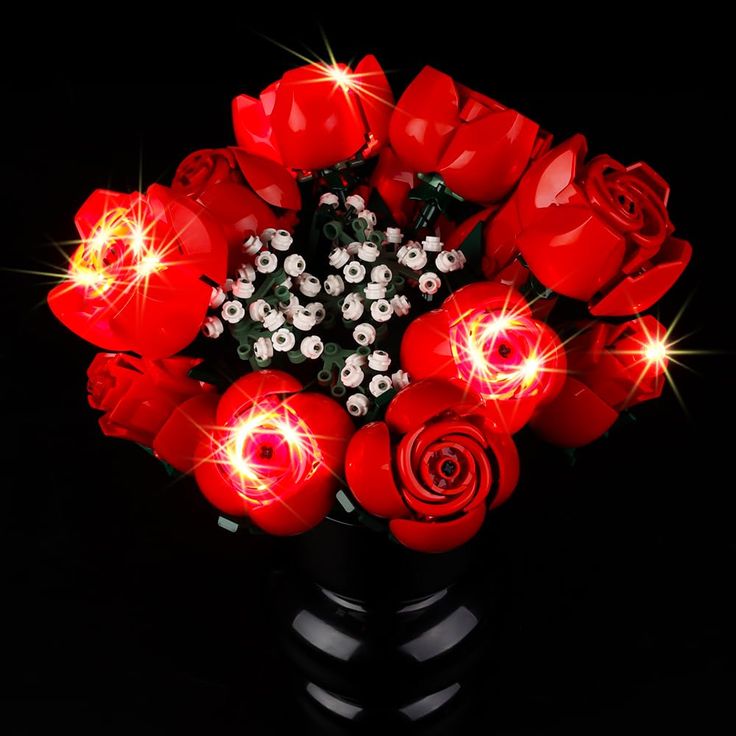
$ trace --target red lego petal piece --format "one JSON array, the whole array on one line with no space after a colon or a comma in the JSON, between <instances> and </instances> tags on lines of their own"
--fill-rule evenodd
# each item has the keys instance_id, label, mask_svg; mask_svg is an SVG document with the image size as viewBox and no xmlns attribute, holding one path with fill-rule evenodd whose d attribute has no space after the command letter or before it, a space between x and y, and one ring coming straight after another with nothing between
<instances>
[{"instance_id":1,"label":"red lego petal piece","mask_svg":"<svg viewBox=\"0 0 736 736\"><path fill-rule=\"evenodd\" d=\"M302 384L293 376L282 371L274 370L260 370L246 374L234 382L223 394L218 405L216 419L218 427L224 426L245 406L252 404L265 397L274 394L290 394L303 389Z\"/></svg>"},{"instance_id":2,"label":"red lego petal piece","mask_svg":"<svg viewBox=\"0 0 736 736\"><path fill-rule=\"evenodd\" d=\"M352 76L353 82L352 90L359 100L367 121L369 130L379 143L384 143L388 137L389 124L394 105L393 93L383 70L375 56L367 55L358 63Z\"/></svg>"},{"instance_id":3,"label":"red lego petal piece","mask_svg":"<svg viewBox=\"0 0 736 736\"><path fill-rule=\"evenodd\" d=\"M429 376L452 378L456 378L458 374L449 338L449 324L446 312L442 310L434 310L417 318L410 323L402 339L401 348L401 365L414 381Z\"/></svg>"},{"instance_id":4,"label":"red lego petal piece","mask_svg":"<svg viewBox=\"0 0 736 736\"><path fill-rule=\"evenodd\" d=\"M281 154L274 139L271 122L264 108L262 101L245 95L239 95L233 99L232 106L233 123L235 135L238 145L251 154L264 157L280 163L282 162Z\"/></svg>"},{"instance_id":5,"label":"red lego petal piece","mask_svg":"<svg viewBox=\"0 0 736 736\"><path fill-rule=\"evenodd\" d=\"M391 532L400 543L409 548L420 552L433 553L445 552L460 546L475 536L482 526L486 512L485 507L481 506L453 520L438 522L426 522L409 519L393 519L389 524Z\"/></svg>"},{"instance_id":6,"label":"red lego petal piece","mask_svg":"<svg viewBox=\"0 0 736 736\"><path fill-rule=\"evenodd\" d=\"M292 175L281 165L271 160L249 154L241 149L233 148L234 157L240 170L248 183L257 195L270 205L284 209L299 210L301 206L301 196L297 185Z\"/></svg>"}]
</instances>

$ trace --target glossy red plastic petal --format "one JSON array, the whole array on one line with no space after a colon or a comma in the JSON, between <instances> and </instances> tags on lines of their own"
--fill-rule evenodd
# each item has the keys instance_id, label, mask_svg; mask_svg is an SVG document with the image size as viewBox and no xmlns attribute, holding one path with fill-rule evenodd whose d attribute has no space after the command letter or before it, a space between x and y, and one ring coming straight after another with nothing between
<instances>
[{"instance_id":1,"label":"glossy red plastic petal","mask_svg":"<svg viewBox=\"0 0 736 736\"><path fill-rule=\"evenodd\" d=\"M482 527L486 512L485 507L481 506L453 520L433 523L407 519L394 519L390 521L389 526L392 533L397 540L406 547L420 552L431 553L438 553L445 552L460 546L470 540Z\"/></svg>"},{"instance_id":2,"label":"glossy red plastic petal","mask_svg":"<svg viewBox=\"0 0 736 736\"><path fill-rule=\"evenodd\" d=\"M251 372L239 378L224 392L217 407L216 420L218 426L225 426L243 407L251 404L264 397L275 394L289 394L302 390L302 384L294 377L286 372L266 369Z\"/></svg>"},{"instance_id":3,"label":"glossy red plastic petal","mask_svg":"<svg viewBox=\"0 0 736 736\"><path fill-rule=\"evenodd\" d=\"M402 339L400 356L402 368L415 380L431 376L442 377L450 379L458 376L449 338L449 323L445 310L433 310L413 320L409 325Z\"/></svg>"},{"instance_id":4,"label":"glossy red plastic petal","mask_svg":"<svg viewBox=\"0 0 736 736\"><path fill-rule=\"evenodd\" d=\"M369 513L386 518L394 518L408 515L408 510L401 498L400 492L395 483L392 468L392 448L387 425L382 422L374 422L364 426L355 433L348 447L345 463L345 473L349 488L361 506Z\"/></svg>"},{"instance_id":5,"label":"glossy red plastic petal","mask_svg":"<svg viewBox=\"0 0 736 736\"><path fill-rule=\"evenodd\" d=\"M274 138L270 120L265 111L261 100L255 99L247 95L239 95L232 100L232 111L234 131L238 145L253 155L262 156L281 163L282 157Z\"/></svg>"},{"instance_id":6,"label":"glossy red plastic petal","mask_svg":"<svg viewBox=\"0 0 736 736\"><path fill-rule=\"evenodd\" d=\"M218 398L215 394L209 393L193 397L179 404L154 438L153 449L157 456L181 472L186 473L192 472L195 468L198 444L212 431L215 424L215 412Z\"/></svg>"},{"instance_id":7,"label":"glossy red plastic petal","mask_svg":"<svg viewBox=\"0 0 736 736\"><path fill-rule=\"evenodd\" d=\"M483 400L460 380L456 379L452 381L433 377L413 382L396 394L386 411L385 421L392 431L402 435L414 431L430 419L452 409L459 417L475 412L482 413Z\"/></svg>"},{"instance_id":8,"label":"glossy red plastic petal","mask_svg":"<svg viewBox=\"0 0 736 736\"><path fill-rule=\"evenodd\" d=\"M272 160L250 154L241 149L233 148L232 152L239 168L247 182L256 194L270 205L284 209L299 210L301 206L301 196L297 185L293 177L286 168Z\"/></svg>"},{"instance_id":9,"label":"glossy red plastic petal","mask_svg":"<svg viewBox=\"0 0 736 736\"><path fill-rule=\"evenodd\" d=\"M352 89L359 101L368 124L368 128L376 140L378 144L384 143L388 137L389 123L393 109L394 100L392 91L382 67L374 55L367 55L358 64L353 73L354 85Z\"/></svg>"},{"instance_id":10,"label":"glossy red plastic petal","mask_svg":"<svg viewBox=\"0 0 736 736\"><path fill-rule=\"evenodd\" d=\"M495 471L496 477L496 488L495 495L490 505L491 509L496 507L505 502L512 494L518 483L520 472L520 463L517 449L512 437L508 434L495 432L491 433L486 432L486 440L492 453L495 457L497 467Z\"/></svg>"},{"instance_id":11,"label":"glossy red plastic petal","mask_svg":"<svg viewBox=\"0 0 736 736\"><path fill-rule=\"evenodd\" d=\"M255 504L237 491L234 485L225 478L218 463L214 461L213 453L215 449L211 438L207 437L198 444L195 454L195 461L194 474L199 489L211 504L224 513L235 516L247 516Z\"/></svg>"},{"instance_id":12,"label":"glossy red plastic petal","mask_svg":"<svg viewBox=\"0 0 736 736\"><path fill-rule=\"evenodd\" d=\"M542 439L556 445L572 448L588 444L604 434L611 427L618 417L618 412L611 408L586 386L575 378L569 376L556 399L540 408L539 412L532 419L531 426Z\"/></svg>"},{"instance_id":13,"label":"glossy red plastic petal","mask_svg":"<svg viewBox=\"0 0 736 736\"><path fill-rule=\"evenodd\" d=\"M502 310L506 313L518 317L527 317L531 314L525 299L521 294L508 286L502 284L487 282L476 282L463 287L458 290L444 301L442 308L447 314L451 323L472 313L481 310Z\"/></svg>"}]
</instances>

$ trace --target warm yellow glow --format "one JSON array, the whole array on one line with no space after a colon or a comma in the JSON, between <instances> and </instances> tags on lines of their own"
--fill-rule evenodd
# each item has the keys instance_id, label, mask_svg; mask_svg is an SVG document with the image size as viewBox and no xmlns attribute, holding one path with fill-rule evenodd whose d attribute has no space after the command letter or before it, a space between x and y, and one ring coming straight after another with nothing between
<instances>
[{"instance_id":1,"label":"warm yellow glow","mask_svg":"<svg viewBox=\"0 0 736 736\"><path fill-rule=\"evenodd\" d=\"M136 266L136 271L140 276L145 277L150 275L163 269L164 267L159 256L155 254L151 253L142 257Z\"/></svg>"},{"instance_id":2,"label":"warm yellow glow","mask_svg":"<svg viewBox=\"0 0 736 736\"><path fill-rule=\"evenodd\" d=\"M662 340L651 340L645 347L643 351L644 357L649 363L658 363L663 364L666 360L668 356L668 351L667 346Z\"/></svg>"},{"instance_id":3,"label":"warm yellow glow","mask_svg":"<svg viewBox=\"0 0 736 736\"><path fill-rule=\"evenodd\" d=\"M134 253L139 254L143 252L145 245L145 237L143 232L140 228L136 227L131 230L130 241L131 245L133 249Z\"/></svg>"},{"instance_id":4,"label":"warm yellow glow","mask_svg":"<svg viewBox=\"0 0 736 736\"><path fill-rule=\"evenodd\" d=\"M350 90L354 84L349 71L334 66L330 66L326 68L327 75L338 85L345 91Z\"/></svg>"},{"instance_id":5,"label":"warm yellow glow","mask_svg":"<svg viewBox=\"0 0 736 736\"><path fill-rule=\"evenodd\" d=\"M535 357L531 357L526 359L519 369L519 373L526 382L531 383L537 376L541 368L541 361Z\"/></svg>"}]
</instances>

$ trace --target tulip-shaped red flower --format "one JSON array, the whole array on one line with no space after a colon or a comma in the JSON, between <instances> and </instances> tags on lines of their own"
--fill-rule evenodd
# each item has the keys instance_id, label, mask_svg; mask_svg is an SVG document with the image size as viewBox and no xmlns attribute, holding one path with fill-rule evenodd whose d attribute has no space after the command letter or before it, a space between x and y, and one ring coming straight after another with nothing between
<instances>
[{"instance_id":1,"label":"tulip-shaped red flower","mask_svg":"<svg viewBox=\"0 0 736 736\"><path fill-rule=\"evenodd\" d=\"M345 464L346 477L350 490L363 508L371 514L388 519L391 532L402 545L423 552L444 552L463 544L473 537L481 527L488 508L496 506L508 498L517 483L519 467L515 445L509 435L498 431L483 408L483 399L460 382L437 379L426 379L411 384L399 392L389 405L383 422L373 422L357 431L350 443Z\"/></svg>"},{"instance_id":2,"label":"tulip-shaped red flower","mask_svg":"<svg viewBox=\"0 0 736 736\"><path fill-rule=\"evenodd\" d=\"M259 234L267 227L291 229L297 219L295 213L301 208L300 192L292 176L283 166L269 159L252 155L241 149L229 148L200 150L192 153L183 160L177 169L172 184L172 189L196 200L222 225L235 256L242 260L241 244L250 235Z\"/></svg>"},{"instance_id":3,"label":"tulip-shaped red flower","mask_svg":"<svg viewBox=\"0 0 736 736\"><path fill-rule=\"evenodd\" d=\"M223 394L198 446L195 467L195 478L203 494L213 505L226 514L247 518L267 532L279 535L297 534L312 528L328 513L340 484L346 447L354 430L350 417L338 403L323 395L304 391L301 383L289 374L271 369L251 373L239 379Z\"/></svg>"},{"instance_id":4,"label":"tulip-shaped red flower","mask_svg":"<svg viewBox=\"0 0 736 736\"><path fill-rule=\"evenodd\" d=\"M627 316L646 310L664 295L681 274L692 256L690 243L672 236L673 228L666 208L669 192L667 183L645 163L639 163L626 167L608 156L598 156L584 163L587 146L584 136L577 135L547 153L530 167L513 196L493 220L486 236L486 276L504 267L519 251L535 276L547 287L563 295L588 302L591 315Z\"/></svg>"},{"instance_id":5,"label":"tulip-shaped red flower","mask_svg":"<svg viewBox=\"0 0 736 736\"><path fill-rule=\"evenodd\" d=\"M539 404L550 400L562 387L566 363L564 351L555 333L544 324L534 319L524 298L517 292L503 285L480 282L463 287L446 299L441 308L427 313L412 322L404 335L401 346L401 366L415 379L433 376L462 379L471 390L486 398L486 408L507 432L516 432L527 422Z\"/></svg>"},{"instance_id":6,"label":"tulip-shaped red flower","mask_svg":"<svg viewBox=\"0 0 736 736\"><path fill-rule=\"evenodd\" d=\"M340 162L374 154L385 140L393 102L392 93L380 64L373 56L365 56L353 70L343 64L329 65L314 63L288 71L282 78L265 89L258 100L244 94L233 99L233 122L238 145L250 153L277 161L290 169L304 172L329 168Z\"/></svg>"},{"instance_id":7,"label":"tulip-shaped red flower","mask_svg":"<svg viewBox=\"0 0 736 736\"><path fill-rule=\"evenodd\" d=\"M418 172L434 172L440 174L448 187L463 198L482 203L500 201L511 191L532 159L549 146L549 135L540 132L538 125L522 115L481 94L454 82L450 76L427 65L416 77L402 95L392 116L389 131L391 146L402 161Z\"/></svg>"},{"instance_id":8,"label":"tulip-shaped red flower","mask_svg":"<svg viewBox=\"0 0 736 736\"><path fill-rule=\"evenodd\" d=\"M199 359L180 356L158 360L143 359L124 354L108 353L98 353L88 369L88 400L93 408L104 412L99 422L105 435L131 440L152 448L159 432L180 404L193 398L208 396L212 388L188 377L189 371L199 363Z\"/></svg>"},{"instance_id":9,"label":"tulip-shaped red flower","mask_svg":"<svg viewBox=\"0 0 736 736\"><path fill-rule=\"evenodd\" d=\"M226 275L227 245L222 231L198 204L159 185L152 185L146 193L122 194L97 189L79 210L75 221L82 241L70 259L66 282L54 288L47 299L56 317L76 334L95 345L110 350L133 351L150 358L169 356L187 346L195 338L205 316L212 289L205 281L221 283Z\"/></svg>"},{"instance_id":10,"label":"tulip-shaped red flower","mask_svg":"<svg viewBox=\"0 0 736 736\"><path fill-rule=\"evenodd\" d=\"M668 361L665 329L651 314L617 325L600 322L593 322L580 326L581 332L568 343L569 374L562 389L555 399L542 407L532 420L531 425L539 435L551 443L567 447L576 447L587 444L605 433L619 416L619 412L647 400L660 397L664 386Z\"/></svg>"}]
</instances>

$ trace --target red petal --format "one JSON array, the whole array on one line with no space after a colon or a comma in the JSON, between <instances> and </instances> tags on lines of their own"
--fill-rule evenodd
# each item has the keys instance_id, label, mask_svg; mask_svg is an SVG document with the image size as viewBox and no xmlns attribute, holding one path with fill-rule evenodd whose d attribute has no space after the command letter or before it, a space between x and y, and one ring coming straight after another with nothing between
<instances>
[{"instance_id":1,"label":"red petal","mask_svg":"<svg viewBox=\"0 0 736 736\"><path fill-rule=\"evenodd\" d=\"M409 85L397 103L390 124L390 138L392 146L401 159L417 171L430 172L437 170L440 158L450 139L460 122L458 116L458 92L451 77L427 65Z\"/></svg>"},{"instance_id":2,"label":"red petal","mask_svg":"<svg viewBox=\"0 0 736 736\"><path fill-rule=\"evenodd\" d=\"M461 417L472 413L483 415L483 400L474 392L458 379L452 381L439 378L428 378L411 383L399 392L390 403L384 419L392 431L402 435L414 431L430 419L448 410L452 410Z\"/></svg>"},{"instance_id":3,"label":"red petal","mask_svg":"<svg viewBox=\"0 0 736 736\"><path fill-rule=\"evenodd\" d=\"M234 98L232 104L232 111L234 131L238 145L251 154L262 156L277 162L281 163L282 159L274 138L270 120L265 111L261 101L245 95L241 95Z\"/></svg>"},{"instance_id":4,"label":"red petal","mask_svg":"<svg viewBox=\"0 0 736 736\"><path fill-rule=\"evenodd\" d=\"M380 154L376 168L371 179L371 184L378 192L390 211L395 225L404 226L410 219L417 206L416 202L408 198L408 194L416 185L415 175L407 165L400 160L392 149L385 147Z\"/></svg>"},{"instance_id":5,"label":"red petal","mask_svg":"<svg viewBox=\"0 0 736 736\"><path fill-rule=\"evenodd\" d=\"M225 426L232 417L238 413L242 407L247 406L266 396L274 394L289 394L299 391L303 388L301 383L291 375L282 371L265 369L251 372L238 379L224 392L217 407L216 420L218 426Z\"/></svg>"},{"instance_id":6,"label":"red petal","mask_svg":"<svg viewBox=\"0 0 736 736\"><path fill-rule=\"evenodd\" d=\"M232 148L233 152L238 165L243 175L256 194L269 204L273 206L285 209L297 210L301 209L301 196L297 185L292 175L281 165L269 159L251 155L238 148Z\"/></svg>"},{"instance_id":7,"label":"red petal","mask_svg":"<svg viewBox=\"0 0 736 736\"><path fill-rule=\"evenodd\" d=\"M444 250L453 250L459 248L474 229L478 223L485 223L490 219L492 214L496 211L496 207L489 207L477 212L454 229L448 238L444 246Z\"/></svg>"},{"instance_id":8,"label":"red petal","mask_svg":"<svg viewBox=\"0 0 736 736\"><path fill-rule=\"evenodd\" d=\"M439 553L448 551L457 547L470 540L481 528L485 517L486 511L483 505L454 520L439 522L425 522L408 519L394 519L389 524L391 532L400 543L409 548L417 551L429 553Z\"/></svg>"},{"instance_id":9,"label":"red petal","mask_svg":"<svg viewBox=\"0 0 736 736\"><path fill-rule=\"evenodd\" d=\"M126 210L130 209L142 196L138 193L128 194L99 189L93 192L81 206L75 217L75 225L82 240L88 239L105 214L118 208Z\"/></svg>"},{"instance_id":10,"label":"red petal","mask_svg":"<svg viewBox=\"0 0 736 736\"><path fill-rule=\"evenodd\" d=\"M512 437L506 434L496 433L486 433L486 439L497 461L497 467L496 471L497 481L496 493L490 506L491 509L497 507L508 499L518 484L520 469L518 452Z\"/></svg>"},{"instance_id":11,"label":"red petal","mask_svg":"<svg viewBox=\"0 0 736 736\"><path fill-rule=\"evenodd\" d=\"M450 378L458 377L457 370L449 338L449 325L447 315L444 310L434 310L417 318L410 323L402 339L400 359L402 368L409 373L411 379L416 380L430 376Z\"/></svg>"},{"instance_id":12,"label":"red petal","mask_svg":"<svg viewBox=\"0 0 736 736\"><path fill-rule=\"evenodd\" d=\"M252 503L236 491L235 487L222 473L218 464L211 459L213 450L211 437L207 436L197 447L195 454L196 461L194 469L195 478L200 490L210 503L224 513L236 516L247 516L252 507Z\"/></svg>"},{"instance_id":13,"label":"red petal","mask_svg":"<svg viewBox=\"0 0 736 736\"><path fill-rule=\"evenodd\" d=\"M153 448L157 456L181 472L188 473L194 470L196 464L197 446L208 435L215 423L215 413L218 397L212 393L195 396L179 404L153 440Z\"/></svg>"},{"instance_id":14,"label":"red petal","mask_svg":"<svg viewBox=\"0 0 736 736\"><path fill-rule=\"evenodd\" d=\"M359 99L368 124L369 130L380 144L385 143L388 137L389 122L392 114L394 99L392 91L381 65L373 55L367 55L357 65L354 72L355 82L354 92Z\"/></svg>"},{"instance_id":15,"label":"red petal","mask_svg":"<svg viewBox=\"0 0 736 736\"><path fill-rule=\"evenodd\" d=\"M535 432L545 440L553 444L565 447L578 447L589 443L601 436L611 427L618 417L618 413L604 402L586 386L576 379L568 376L561 392L555 400L543 406L531 421L531 425Z\"/></svg>"},{"instance_id":16,"label":"red petal","mask_svg":"<svg viewBox=\"0 0 736 736\"><path fill-rule=\"evenodd\" d=\"M382 422L375 422L364 426L353 437L348 448L345 463L345 472L348 485L351 491L363 508L370 513L380 517L391 518L406 516L408 511L402 500L394 480L392 468L392 449L387 425Z\"/></svg>"},{"instance_id":17,"label":"red petal","mask_svg":"<svg viewBox=\"0 0 736 736\"><path fill-rule=\"evenodd\" d=\"M519 292L503 284L487 282L476 282L463 287L458 290L444 301L442 308L447 314L451 323L466 316L472 312L482 310L502 310L515 316L530 316L530 311L524 298Z\"/></svg>"}]
</instances>

